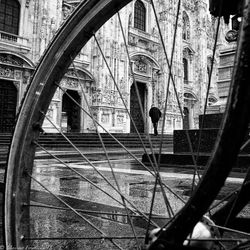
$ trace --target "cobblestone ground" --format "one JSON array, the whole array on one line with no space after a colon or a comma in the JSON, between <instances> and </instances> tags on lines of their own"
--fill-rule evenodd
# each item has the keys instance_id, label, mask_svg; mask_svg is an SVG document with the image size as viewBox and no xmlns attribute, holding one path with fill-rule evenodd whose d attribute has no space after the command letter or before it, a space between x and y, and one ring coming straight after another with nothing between
<instances>
[{"instance_id":1,"label":"cobblestone ground","mask_svg":"<svg viewBox=\"0 0 250 250\"><path fill-rule=\"evenodd\" d=\"M37 205L48 205L56 207L63 206L56 198L47 192L38 183L32 183L32 190L31 194L32 204L37 206L31 207L31 219L30 223L31 233L31 237L45 238L42 240L34 240L30 241L30 249L65 249L108 250L117 249L116 244L120 245L125 249L135 249L135 241L130 239L123 240L119 239L112 242L107 239L83 240L75 239L81 237L100 237L100 235L133 236L127 217L120 215L125 212L118 202L111 198L121 201L119 194L113 190L110 185L116 185L112 177L109 167L104 163L96 165L103 177L99 176L91 167L80 163L73 163L70 165L87 179L84 179L59 164L53 162L39 161L36 166L33 173L35 178L55 194L66 201L76 209L85 209L84 215L85 221L71 211L54 209L43 207ZM142 170L135 164L131 163L129 169L121 163L114 163L115 173L121 192L142 212L147 213L150 207L155 183L151 175L147 172ZM162 176L163 182L177 194L173 194L165 187L165 191L175 213L183 206L183 202L176 195L180 196L183 200L187 200L190 194L190 190L192 181L192 175L185 170L168 169ZM153 214L168 217L167 209L163 202L163 199L160 187L157 186ZM219 195L219 199L223 197L230 192L238 188L243 178L234 178L229 180L226 186ZM145 232L146 223L142 218L132 217L136 232L142 237ZM166 219L154 219L160 225L165 224ZM93 186L99 185L106 193L106 194ZM57 237L61 237L70 238L70 240L58 240ZM250 211L248 207L244 212L249 215ZM89 212L95 211L95 218ZM48 237L54 237L54 240L47 240ZM110 183L110 184L102 178L105 177ZM93 229L92 222L97 229ZM144 240L139 237L139 241Z\"/></svg>"}]
</instances>

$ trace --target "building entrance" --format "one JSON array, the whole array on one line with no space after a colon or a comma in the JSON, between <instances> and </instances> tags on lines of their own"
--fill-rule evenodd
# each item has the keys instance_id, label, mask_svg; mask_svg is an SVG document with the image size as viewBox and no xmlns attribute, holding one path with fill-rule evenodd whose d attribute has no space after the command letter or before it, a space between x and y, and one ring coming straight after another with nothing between
<instances>
[{"instance_id":1,"label":"building entrance","mask_svg":"<svg viewBox=\"0 0 250 250\"><path fill-rule=\"evenodd\" d=\"M67 90L65 94L63 94L62 103L62 112L65 112L67 120L67 132L80 132L80 107L71 99L74 99L77 103L81 104L81 99L77 91L71 90Z\"/></svg>"},{"instance_id":2,"label":"building entrance","mask_svg":"<svg viewBox=\"0 0 250 250\"><path fill-rule=\"evenodd\" d=\"M3 133L7 133L12 132L14 127L16 114L17 96L17 90L13 83L13 82L0 79L0 132Z\"/></svg>"},{"instance_id":3,"label":"building entrance","mask_svg":"<svg viewBox=\"0 0 250 250\"><path fill-rule=\"evenodd\" d=\"M131 117L134 121L136 127L139 133L144 133L145 131L143 117L141 113L138 99L134 83L133 83L131 87L130 94L130 111ZM144 83L138 82L137 81L138 92L139 90L139 95L141 100L143 111L145 111L145 98L146 88ZM134 127L132 122L130 122L130 132L132 133L136 133L135 127Z\"/></svg>"}]
</instances>

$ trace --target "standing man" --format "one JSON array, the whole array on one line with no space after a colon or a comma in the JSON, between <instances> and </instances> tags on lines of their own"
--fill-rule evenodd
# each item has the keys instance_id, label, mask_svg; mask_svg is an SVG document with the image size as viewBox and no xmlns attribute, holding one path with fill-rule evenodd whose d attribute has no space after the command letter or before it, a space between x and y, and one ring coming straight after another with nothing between
<instances>
[{"instance_id":1,"label":"standing man","mask_svg":"<svg viewBox=\"0 0 250 250\"><path fill-rule=\"evenodd\" d=\"M158 135L157 126L158 126L158 122L161 116L161 111L156 107L153 106L155 105L152 105L150 111L149 110L149 115L151 118L151 120L153 124L154 130L154 134L155 136Z\"/></svg>"}]
</instances>

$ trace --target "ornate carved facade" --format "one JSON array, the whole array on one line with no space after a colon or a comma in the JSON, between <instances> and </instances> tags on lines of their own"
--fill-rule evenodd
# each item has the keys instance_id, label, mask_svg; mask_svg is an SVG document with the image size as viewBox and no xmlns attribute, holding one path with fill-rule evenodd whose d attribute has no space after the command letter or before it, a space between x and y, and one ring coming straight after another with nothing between
<instances>
[{"instance_id":1,"label":"ornate carved facade","mask_svg":"<svg viewBox=\"0 0 250 250\"><path fill-rule=\"evenodd\" d=\"M167 104L166 117L164 133L172 133L174 129L191 128L198 128L198 117L203 110L206 89L208 84L208 78L215 34L215 20L208 14L208 0L186 0L182 1L176 32L175 29L177 5L177 0L161 0L155 1L162 37L159 34L150 0L134 0L120 12L126 41L126 44L116 15L111 19L95 34L99 44L93 39L84 47L62 80L58 89L49 107L48 114L54 125L45 120L44 129L50 132L55 132L59 130L75 132L92 132L97 130L91 117L103 126L97 128L102 132L108 131L113 132L128 133L133 131L127 110L129 110L141 132L152 131L152 126L147 114L152 104L157 105L163 112L165 105L166 94L169 98ZM9 2L19 11L18 18L18 34L11 33L6 24L0 24L0 86L14 86L16 90L16 108L11 112L17 112L19 106L32 73L42 54L60 26L67 18L77 5L77 1L63 0L30 1L25 0L10 0ZM211 101L217 101L218 97L216 81L217 81L216 70L213 71L211 89L209 96ZM142 104L132 102L136 97L133 89L137 83ZM175 31L177 35L176 46L172 57L173 38ZM72 99L74 97L84 109L79 109ZM145 118L138 115L141 109L146 114ZM5 132L0 119L0 132ZM128 59L126 46L127 44L130 59ZM184 124L180 113L184 113ZM179 105L175 95L179 96ZM169 67L172 63L171 76ZM164 47L160 44L163 38ZM213 64L217 66L217 58ZM11 132L12 124L8 128ZM170 89L167 94L167 85ZM174 88L172 81L176 82ZM100 45L102 52L98 49ZM110 70L106 67L108 63Z\"/></svg>"}]
</instances>

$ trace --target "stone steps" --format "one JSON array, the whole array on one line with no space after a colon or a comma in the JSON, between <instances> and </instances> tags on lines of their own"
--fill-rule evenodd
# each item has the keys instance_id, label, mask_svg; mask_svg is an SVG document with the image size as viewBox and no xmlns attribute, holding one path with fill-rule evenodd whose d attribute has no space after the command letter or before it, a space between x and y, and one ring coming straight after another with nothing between
<instances>
[{"instance_id":1,"label":"stone steps","mask_svg":"<svg viewBox=\"0 0 250 250\"><path fill-rule=\"evenodd\" d=\"M67 134L67 136L71 142L79 147L95 147L93 148L99 147L103 147L97 134L78 134L80 133L74 134ZM39 143L43 146L47 148L52 147L52 148L57 147L70 147L69 142L62 136L58 134L48 134L42 135L39 139ZM116 139L126 147L135 148L142 147L139 137L135 134L112 134ZM101 137L105 146L108 148L121 147L117 141L108 134L101 134ZM164 135L163 147L172 147L172 135ZM159 145L159 141L160 137L151 136L151 140L154 145L155 146ZM149 147L148 137L142 134L141 138L146 147Z\"/></svg>"},{"instance_id":2,"label":"stone steps","mask_svg":"<svg viewBox=\"0 0 250 250\"><path fill-rule=\"evenodd\" d=\"M61 160L68 163L75 163L79 164L81 161L81 164L87 163L87 160L93 163L98 162L107 163L107 159L106 154L103 150L92 150L92 152L89 152L83 151L84 159L83 157L80 153L73 151L69 153L63 151L59 152L51 152L53 156L46 154L36 154L36 160L43 160L54 159L55 156ZM130 149L130 154L131 152L133 156L132 156L128 153L124 151L119 150L113 151L107 150L107 153L110 161L116 161L121 160L121 161L125 160L128 161L136 159L141 160L143 152L141 149L136 150L134 149Z\"/></svg>"},{"instance_id":3,"label":"stone steps","mask_svg":"<svg viewBox=\"0 0 250 250\"><path fill-rule=\"evenodd\" d=\"M92 134L71 133L65 134L67 138L69 138L72 142L77 143L81 143L86 144L94 142L99 145L99 139L98 134L90 133ZM60 134L44 134L39 137L39 142L40 144L49 146L58 143L58 146L67 142L67 140ZM113 134L114 137L118 140L122 142L134 143L136 147L137 147L140 141L138 136L135 134ZM8 147L9 144L11 140L11 134L0 134L0 145ZM100 134L104 142L106 142L109 147L111 142L111 144L117 141L107 134ZM172 143L173 136L169 134L163 136L163 144L172 146L173 142ZM150 138L153 143L155 143L160 142L160 135L156 137L151 135L150 134ZM147 135L141 135L143 142L148 143L148 139Z\"/></svg>"},{"instance_id":4,"label":"stone steps","mask_svg":"<svg viewBox=\"0 0 250 250\"><path fill-rule=\"evenodd\" d=\"M95 149L102 148L102 145L99 139L98 134L94 133L67 133L65 137L69 138L72 143L82 150L87 150L90 154ZM66 152L69 148L73 148L70 144L61 134L48 133L40 136L39 139L39 144L49 150L54 150L58 149L62 151L65 150ZM137 156L139 152L143 153L143 148L139 139L136 134L112 134L119 142L127 148L132 149L138 149ZM117 143L109 134L102 133L101 135L104 144L108 151L112 149L113 158L116 155L126 155L127 153L123 150L122 146ZM11 141L11 134L0 134L0 164L5 165L6 163L8 148ZM163 136L163 150L168 151L173 151L173 136L169 134ZM159 147L161 138L161 135L157 136L149 135L154 148ZM148 141L148 136L143 134L141 138L146 148L150 148L150 145ZM66 157L76 157L77 153L70 152ZM117 150L117 153L113 152Z\"/></svg>"}]
</instances>

